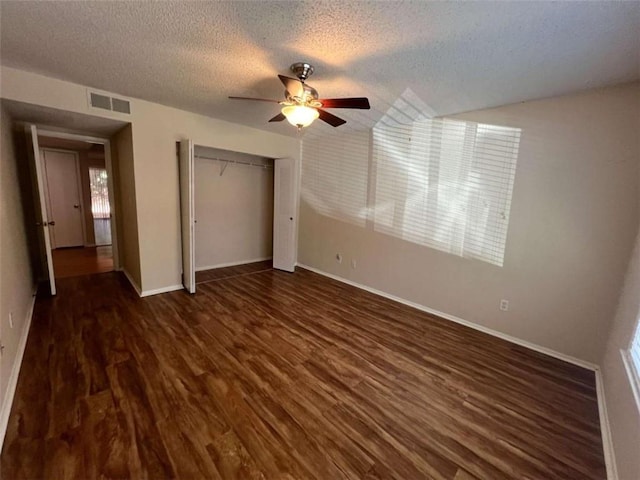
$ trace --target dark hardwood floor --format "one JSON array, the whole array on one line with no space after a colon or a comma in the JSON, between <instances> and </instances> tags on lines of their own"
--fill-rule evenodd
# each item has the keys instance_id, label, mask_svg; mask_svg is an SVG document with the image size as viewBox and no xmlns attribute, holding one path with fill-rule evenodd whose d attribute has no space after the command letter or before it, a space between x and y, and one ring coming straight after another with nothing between
<instances>
[{"instance_id":1,"label":"dark hardwood floor","mask_svg":"<svg viewBox=\"0 0 640 480\"><path fill-rule=\"evenodd\" d=\"M432 479L605 479L605 471L593 373L303 270L291 274L269 270L200 284L196 295L176 292L140 299L119 273L60 279L58 297L38 299L0 464L3 479L164 479Z\"/></svg>"},{"instance_id":2,"label":"dark hardwood floor","mask_svg":"<svg viewBox=\"0 0 640 480\"><path fill-rule=\"evenodd\" d=\"M211 281L216 281L236 276L256 273L272 269L272 261L271 259L263 261L250 263L241 265L206 270L195 272L196 283L205 283Z\"/></svg>"}]
</instances>

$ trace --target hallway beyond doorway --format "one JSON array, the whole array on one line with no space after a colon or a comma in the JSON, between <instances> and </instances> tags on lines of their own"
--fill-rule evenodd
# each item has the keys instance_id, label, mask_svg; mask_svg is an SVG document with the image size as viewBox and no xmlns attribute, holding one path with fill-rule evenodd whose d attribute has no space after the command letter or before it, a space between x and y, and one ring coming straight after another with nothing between
<instances>
[{"instance_id":1,"label":"hallway beyond doorway","mask_svg":"<svg viewBox=\"0 0 640 480\"><path fill-rule=\"evenodd\" d=\"M54 268L56 278L62 278L108 272L114 270L112 248L111 244L106 246L71 248L54 249L52 252Z\"/></svg>"}]
</instances>

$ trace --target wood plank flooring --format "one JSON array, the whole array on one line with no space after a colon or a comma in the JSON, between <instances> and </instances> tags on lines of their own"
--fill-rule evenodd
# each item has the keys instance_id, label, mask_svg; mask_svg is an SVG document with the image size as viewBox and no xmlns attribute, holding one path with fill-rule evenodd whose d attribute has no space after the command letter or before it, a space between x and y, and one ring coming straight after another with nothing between
<instances>
[{"instance_id":1,"label":"wood plank flooring","mask_svg":"<svg viewBox=\"0 0 640 480\"><path fill-rule=\"evenodd\" d=\"M300 269L294 274L270 270L202 283L193 297L181 291L139 299L121 274L113 273L59 280L59 296L38 299L0 464L2 479L162 479L398 479L605 479L605 471L593 373Z\"/></svg>"},{"instance_id":2,"label":"wood plank flooring","mask_svg":"<svg viewBox=\"0 0 640 480\"><path fill-rule=\"evenodd\" d=\"M272 269L272 259L229 267L218 268L195 272L196 284L212 281L216 281L236 276L256 273Z\"/></svg>"},{"instance_id":3,"label":"wood plank flooring","mask_svg":"<svg viewBox=\"0 0 640 480\"><path fill-rule=\"evenodd\" d=\"M62 248L52 250L55 278L62 278L108 272L114 270L112 247L111 245L94 247Z\"/></svg>"}]
</instances>

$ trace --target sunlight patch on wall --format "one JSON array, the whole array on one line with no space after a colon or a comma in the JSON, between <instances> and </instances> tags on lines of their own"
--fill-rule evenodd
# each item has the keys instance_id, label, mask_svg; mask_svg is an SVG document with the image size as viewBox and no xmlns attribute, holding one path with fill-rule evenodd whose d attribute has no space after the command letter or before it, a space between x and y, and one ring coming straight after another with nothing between
<instances>
[{"instance_id":1,"label":"sunlight patch on wall","mask_svg":"<svg viewBox=\"0 0 640 480\"><path fill-rule=\"evenodd\" d=\"M379 126L373 129L372 155L376 173L374 219L374 230L459 256L479 259L499 266L503 263L512 193L520 136L519 129L443 119L416 121L409 125Z\"/></svg>"},{"instance_id":2,"label":"sunlight patch on wall","mask_svg":"<svg viewBox=\"0 0 640 480\"><path fill-rule=\"evenodd\" d=\"M405 240L459 256L478 259L499 266L503 265L514 180L520 140L520 129L439 118L432 120L415 108L411 112L412 120L401 124L398 109L394 108L371 130L304 139L302 153L302 199L320 214ZM401 97L399 107L408 100Z\"/></svg>"},{"instance_id":3,"label":"sunlight patch on wall","mask_svg":"<svg viewBox=\"0 0 640 480\"><path fill-rule=\"evenodd\" d=\"M364 227L366 220L367 192L369 163L370 135L369 131L340 133L335 135L304 139L302 150L302 183L301 187L302 197L320 213L326 216L358 225Z\"/></svg>"}]
</instances>

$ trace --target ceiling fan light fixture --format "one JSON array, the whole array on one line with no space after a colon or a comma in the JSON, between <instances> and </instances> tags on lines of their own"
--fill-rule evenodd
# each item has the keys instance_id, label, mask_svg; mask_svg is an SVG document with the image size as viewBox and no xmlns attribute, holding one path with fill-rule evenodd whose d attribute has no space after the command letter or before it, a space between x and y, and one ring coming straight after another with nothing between
<instances>
[{"instance_id":1,"label":"ceiling fan light fixture","mask_svg":"<svg viewBox=\"0 0 640 480\"><path fill-rule=\"evenodd\" d=\"M315 67L305 62L294 63L290 68L295 74L297 78L292 78L282 75L277 75L285 88L284 101L270 99L230 96L229 99L260 101L264 102L277 103L283 106L280 113L268 120L269 123L287 121L299 130L310 125L316 118L334 127L339 127L347 122L343 119L330 113L326 109L336 108L351 109L371 109L367 97L333 98L320 99L317 90L304 82L313 72Z\"/></svg>"},{"instance_id":2,"label":"ceiling fan light fixture","mask_svg":"<svg viewBox=\"0 0 640 480\"><path fill-rule=\"evenodd\" d=\"M317 109L306 106L298 105L290 105L282 108L281 112L286 118L289 123L296 127L301 128L309 126L313 121L319 117L319 113Z\"/></svg>"}]
</instances>

